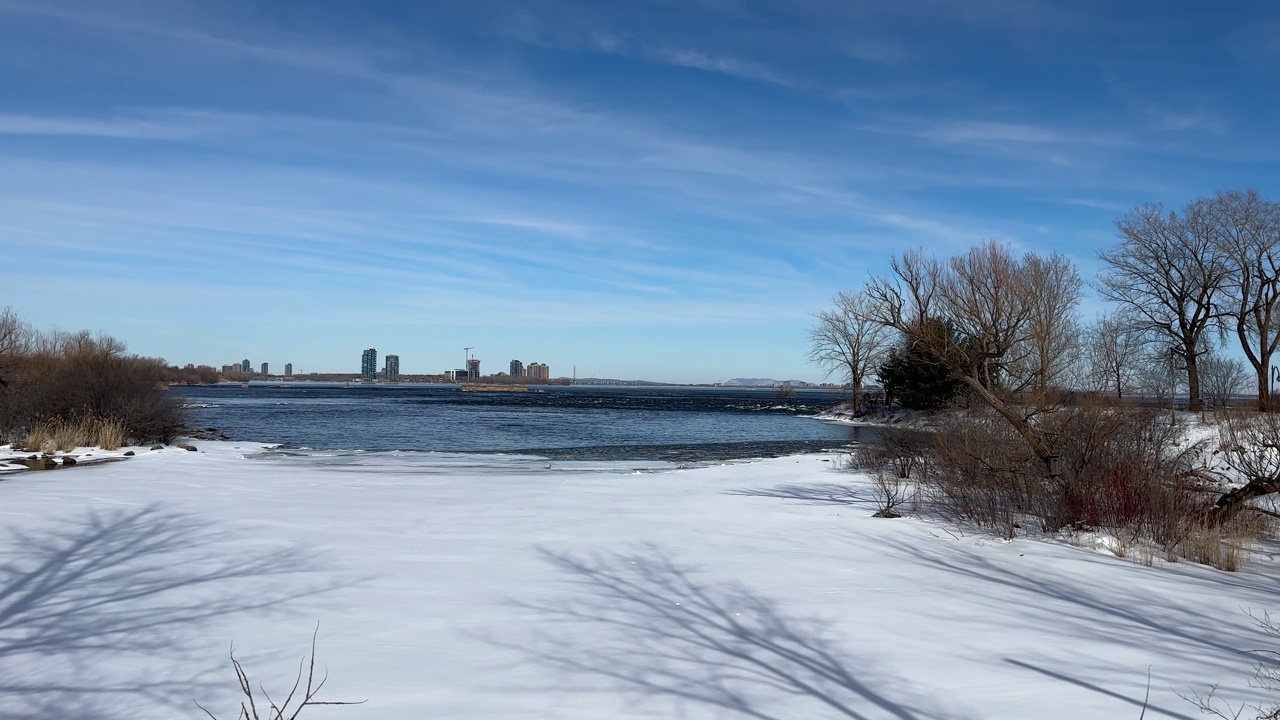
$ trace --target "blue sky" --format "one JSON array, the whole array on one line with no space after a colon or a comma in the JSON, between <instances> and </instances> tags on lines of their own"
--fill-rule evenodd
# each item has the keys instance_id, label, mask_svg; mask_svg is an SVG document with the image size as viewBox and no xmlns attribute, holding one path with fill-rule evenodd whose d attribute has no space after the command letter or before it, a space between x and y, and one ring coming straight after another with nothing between
<instances>
[{"instance_id":1,"label":"blue sky","mask_svg":"<svg viewBox=\"0 0 1280 720\"><path fill-rule=\"evenodd\" d=\"M549 363L553 374L702 382L753 376L821 379L804 358L810 316L840 290L857 287L895 252L920 246L944 255L991 237L1028 250L1065 252L1092 278L1098 250L1114 243L1114 218L1141 202L1181 203L1223 189L1252 187L1277 200L1280 11L1270 2L780 2L325 2L0 0L0 301L40 326L106 331L127 341L133 351L180 363L291 362L300 370L356 372L364 346L400 354L403 372L437 372L460 365L466 345L493 371L516 359Z\"/></svg>"}]
</instances>

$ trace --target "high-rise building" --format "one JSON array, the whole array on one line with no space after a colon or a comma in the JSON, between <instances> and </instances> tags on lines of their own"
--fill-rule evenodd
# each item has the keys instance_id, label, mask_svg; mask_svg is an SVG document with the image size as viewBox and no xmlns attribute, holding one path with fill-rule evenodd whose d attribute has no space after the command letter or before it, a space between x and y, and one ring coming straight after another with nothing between
<instances>
[{"instance_id":1,"label":"high-rise building","mask_svg":"<svg viewBox=\"0 0 1280 720\"><path fill-rule=\"evenodd\" d=\"M545 380L549 379L549 366L538 362L532 362L525 368L525 376L530 379L537 380Z\"/></svg>"},{"instance_id":2,"label":"high-rise building","mask_svg":"<svg viewBox=\"0 0 1280 720\"><path fill-rule=\"evenodd\" d=\"M400 374L399 356L395 354L389 354L385 356L385 376L387 380L397 380Z\"/></svg>"},{"instance_id":3,"label":"high-rise building","mask_svg":"<svg viewBox=\"0 0 1280 720\"><path fill-rule=\"evenodd\" d=\"M362 378L371 380L376 378L377 372L377 351L375 347L370 347L362 352L361 371Z\"/></svg>"},{"instance_id":4,"label":"high-rise building","mask_svg":"<svg viewBox=\"0 0 1280 720\"><path fill-rule=\"evenodd\" d=\"M524 374L524 365L521 361L512 359L510 362L510 375L514 377L522 377Z\"/></svg>"},{"instance_id":5,"label":"high-rise building","mask_svg":"<svg viewBox=\"0 0 1280 720\"><path fill-rule=\"evenodd\" d=\"M286 363L285 368L285 373L284 373L286 377L293 377L293 367L291 363Z\"/></svg>"},{"instance_id":6,"label":"high-rise building","mask_svg":"<svg viewBox=\"0 0 1280 720\"><path fill-rule=\"evenodd\" d=\"M246 374L251 372L251 365L250 360L246 358L242 360L241 367L241 372L246 373Z\"/></svg>"},{"instance_id":7,"label":"high-rise building","mask_svg":"<svg viewBox=\"0 0 1280 720\"><path fill-rule=\"evenodd\" d=\"M269 365L266 361L261 364L261 375L265 376L269 376Z\"/></svg>"},{"instance_id":8,"label":"high-rise building","mask_svg":"<svg viewBox=\"0 0 1280 720\"><path fill-rule=\"evenodd\" d=\"M471 358L467 360L467 378L472 380L480 378L480 361L476 358Z\"/></svg>"}]
</instances>

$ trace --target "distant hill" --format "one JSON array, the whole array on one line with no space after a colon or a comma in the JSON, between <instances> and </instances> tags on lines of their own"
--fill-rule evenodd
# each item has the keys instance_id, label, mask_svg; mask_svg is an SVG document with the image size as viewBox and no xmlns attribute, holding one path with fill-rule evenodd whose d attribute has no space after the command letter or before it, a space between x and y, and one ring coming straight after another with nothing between
<instances>
[{"instance_id":1,"label":"distant hill","mask_svg":"<svg viewBox=\"0 0 1280 720\"><path fill-rule=\"evenodd\" d=\"M722 383L723 386L736 387L775 387L786 384L790 384L797 387L803 384L802 381L794 380L788 380L782 381L769 378L733 378Z\"/></svg>"}]
</instances>

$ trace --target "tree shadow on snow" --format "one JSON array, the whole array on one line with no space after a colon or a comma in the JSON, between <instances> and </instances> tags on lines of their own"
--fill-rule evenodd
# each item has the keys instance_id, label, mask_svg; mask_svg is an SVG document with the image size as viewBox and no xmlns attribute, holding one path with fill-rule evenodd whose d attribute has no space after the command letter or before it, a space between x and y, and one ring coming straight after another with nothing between
<instances>
[{"instance_id":1,"label":"tree shadow on snow","mask_svg":"<svg viewBox=\"0 0 1280 720\"><path fill-rule=\"evenodd\" d=\"M1137 572L1155 573L1172 582L1163 585L1107 581L1102 577L1090 583L1089 574L1067 578L1050 567L1038 567L1004 555L996 561L975 550L954 544L923 547L887 539L883 546L890 557L951 573L967 580L964 592L971 599L984 599L989 603L988 618L997 617L1005 631L1051 631L1061 639L1054 646L1062 650L1081 642L1096 649L1114 646L1128 650L1138 649L1156 656L1147 715L1190 720L1189 711L1195 708L1175 696L1174 692L1207 691L1209 683L1243 684L1254 659L1244 652L1267 640L1243 612L1252 596L1254 602L1275 597L1276 580L1262 575L1215 573L1206 578L1207 569L1181 566L1133 569ZM1098 658L1065 663L1048 658L1002 658L1010 665L1113 698L1139 709L1143 703L1147 666L1123 666ZM1174 582L1207 583L1238 593L1241 600L1211 609L1182 599ZM1194 683L1172 687L1160 677L1195 667L1196 677L1181 682ZM1112 570L1117 560L1082 555L1078 562L1095 563ZM1172 696L1172 704L1160 705Z\"/></svg>"},{"instance_id":2,"label":"tree shadow on snow","mask_svg":"<svg viewBox=\"0 0 1280 720\"><path fill-rule=\"evenodd\" d=\"M738 584L714 584L698 579L698 572L676 563L650 546L640 553L581 557L542 550L542 557L563 573L572 590L562 604L518 604L534 614L540 635L529 644L516 649L587 683L578 690L617 690L638 694L642 699L672 701L678 706L703 706L720 714L771 720L793 717L918 720L958 715L921 710L893 696L911 694L911 681L872 671L871 660L850 656L829 639L828 627L820 621L786 617L773 602ZM559 689L576 689L572 681Z\"/></svg>"},{"instance_id":3,"label":"tree shadow on snow","mask_svg":"<svg viewBox=\"0 0 1280 720\"><path fill-rule=\"evenodd\" d=\"M149 507L138 510L93 512L75 521L53 522L41 533L12 532L0 551L0 706L9 720L55 717L100 720L135 717L144 706L191 707L192 699L202 691L218 694L234 680L226 669L226 640L205 637L206 625L216 619L247 612L275 612L286 602L329 589L285 579L316 569L308 555L295 548L263 550L190 516Z\"/></svg>"},{"instance_id":4,"label":"tree shadow on snow","mask_svg":"<svg viewBox=\"0 0 1280 720\"><path fill-rule=\"evenodd\" d=\"M875 502L869 487L857 488L852 486L835 483L786 483L770 487L756 488L743 488L727 490L724 494L743 496L763 497L796 500L811 504L832 504L849 505L866 504L870 507Z\"/></svg>"}]
</instances>

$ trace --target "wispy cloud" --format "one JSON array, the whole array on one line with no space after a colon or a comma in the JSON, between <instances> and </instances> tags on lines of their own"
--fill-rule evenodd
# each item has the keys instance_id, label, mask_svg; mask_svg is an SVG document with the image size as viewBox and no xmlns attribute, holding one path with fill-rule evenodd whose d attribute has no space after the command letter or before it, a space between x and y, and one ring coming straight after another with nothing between
<instances>
[{"instance_id":1,"label":"wispy cloud","mask_svg":"<svg viewBox=\"0 0 1280 720\"><path fill-rule=\"evenodd\" d=\"M71 25L91 28L116 34L158 37L187 44L189 48L202 48L253 56L305 70L333 73L369 79L384 77L367 58L378 55L373 52L355 52L331 45L321 48L310 47L304 40L276 34L273 42L257 42L232 35L202 28L204 16L192 13L178 21L166 18L188 8L179 4L154 6L133 12L111 9L104 11L100 5L80 3L32 3L19 0L0 0L0 14L47 19Z\"/></svg>"},{"instance_id":2,"label":"wispy cloud","mask_svg":"<svg viewBox=\"0 0 1280 720\"><path fill-rule=\"evenodd\" d=\"M104 119L85 117L22 115L0 113L0 135L68 136L96 137L126 139L171 140L187 139L195 135L193 128L182 124L171 124L140 119L114 118Z\"/></svg>"},{"instance_id":3,"label":"wispy cloud","mask_svg":"<svg viewBox=\"0 0 1280 720\"><path fill-rule=\"evenodd\" d=\"M1087 131L1071 129L1055 125L983 120L945 120L899 117L882 123L858 128L881 133L911 136L947 145L996 147L1020 146L1049 146L1053 145L1115 148L1133 144L1131 140L1118 132L1095 129Z\"/></svg>"},{"instance_id":4,"label":"wispy cloud","mask_svg":"<svg viewBox=\"0 0 1280 720\"><path fill-rule=\"evenodd\" d=\"M626 58L654 65L692 69L748 81L780 86L797 87L803 84L768 63L736 53L716 49L705 36L684 39L640 27L622 30L600 25L601 21L563 11L546 18L527 9L514 22L508 21L503 27L507 35L529 45L571 52L594 52Z\"/></svg>"},{"instance_id":5,"label":"wispy cloud","mask_svg":"<svg viewBox=\"0 0 1280 720\"><path fill-rule=\"evenodd\" d=\"M1167 130L1180 130L1205 131L1218 135L1226 135L1230 129L1230 122L1220 113L1204 109L1178 110L1171 110L1155 105L1148 105L1143 109L1146 114L1156 119L1159 128Z\"/></svg>"},{"instance_id":6,"label":"wispy cloud","mask_svg":"<svg viewBox=\"0 0 1280 720\"><path fill-rule=\"evenodd\" d=\"M1157 92L1150 89L1140 88L1133 82L1113 71L1103 74L1109 93L1126 107L1148 119L1157 130L1202 132L1218 135L1226 135L1230 130L1231 124L1227 116L1219 109L1212 109L1210 100L1204 90L1192 92L1172 84Z\"/></svg>"},{"instance_id":7,"label":"wispy cloud","mask_svg":"<svg viewBox=\"0 0 1280 720\"><path fill-rule=\"evenodd\" d=\"M651 47L641 50L641 56L649 61L721 74L741 79L794 87L799 83L785 77L777 71L763 63L691 49L680 49L669 47Z\"/></svg>"},{"instance_id":8,"label":"wispy cloud","mask_svg":"<svg viewBox=\"0 0 1280 720\"><path fill-rule=\"evenodd\" d=\"M1129 210L1130 206L1110 200L1103 200L1094 198L1080 197L1073 197L1071 198L1064 198L1060 202L1070 205L1110 211L1113 212L1123 212Z\"/></svg>"}]
</instances>

